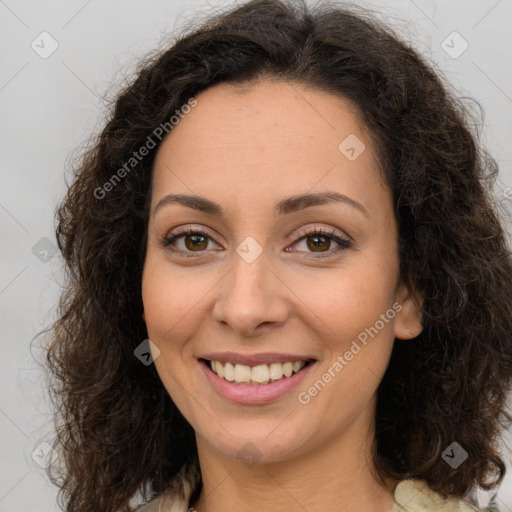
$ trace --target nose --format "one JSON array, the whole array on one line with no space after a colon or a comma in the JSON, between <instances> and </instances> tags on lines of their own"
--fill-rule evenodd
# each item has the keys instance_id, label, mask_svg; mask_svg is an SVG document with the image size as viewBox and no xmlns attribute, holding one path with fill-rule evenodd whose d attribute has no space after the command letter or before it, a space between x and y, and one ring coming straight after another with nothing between
<instances>
[{"instance_id":1,"label":"nose","mask_svg":"<svg viewBox=\"0 0 512 512\"><path fill-rule=\"evenodd\" d=\"M289 302L286 297L291 293L289 289L270 266L265 251L255 260L250 263L235 253L233 267L218 284L218 293L213 310L213 316L214 320L240 337L254 337L269 329L283 325L289 313Z\"/></svg>"}]
</instances>

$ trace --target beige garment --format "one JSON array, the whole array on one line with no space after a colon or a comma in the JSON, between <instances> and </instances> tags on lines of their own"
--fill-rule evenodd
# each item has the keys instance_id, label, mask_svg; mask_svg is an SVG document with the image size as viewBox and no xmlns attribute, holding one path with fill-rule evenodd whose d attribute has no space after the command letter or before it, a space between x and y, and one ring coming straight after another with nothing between
<instances>
[{"instance_id":1,"label":"beige garment","mask_svg":"<svg viewBox=\"0 0 512 512\"><path fill-rule=\"evenodd\" d=\"M423 480L410 479L402 481L397 485L394 495L395 503L391 512L425 512L429 511L450 512L470 512L482 510L468 502L455 499L449 499L445 500L438 494L432 491Z\"/></svg>"},{"instance_id":2,"label":"beige garment","mask_svg":"<svg viewBox=\"0 0 512 512\"><path fill-rule=\"evenodd\" d=\"M482 510L465 501L453 499L444 500L440 495L431 491L423 480L410 479L400 482L397 486L394 493L395 503L390 512L472 512ZM160 495L141 507L137 509L137 512L194 512L195 509L189 507L189 503L191 492L191 485L186 479L182 478L184 484L185 496L176 493L163 495Z\"/></svg>"}]
</instances>

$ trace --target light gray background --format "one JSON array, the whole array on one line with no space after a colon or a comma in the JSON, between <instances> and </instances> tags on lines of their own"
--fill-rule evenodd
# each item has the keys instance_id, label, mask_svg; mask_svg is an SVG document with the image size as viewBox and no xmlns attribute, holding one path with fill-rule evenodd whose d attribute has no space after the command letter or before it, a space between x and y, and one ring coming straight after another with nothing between
<instances>
[{"instance_id":1,"label":"light gray background","mask_svg":"<svg viewBox=\"0 0 512 512\"><path fill-rule=\"evenodd\" d=\"M160 45L164 36L195 20L195 14L233 3L177 0L126 1L75 0L44 2L33 0L0 0L0 31L1 43L0 101L3 120L1 155L0 217L2 229L0 286L1 337L0 402L0 512L56 511L56 489L47 481L44 470L35 462L41 442L52 438L51 409L45 396L45 378L34 358L41 360L40 337L30 349L31 338L51 322L59 291L62 262L58 254L52 256L54 238L53 211L64 192L64 170L73 151L82 146L91 133L101 127L104 104L101 97L128 76L139 56ZM485 110L484 141L502 169L495 192L500 203L509 210L511 201L503 191L512 184L511 120L512 116L512 0L453 0L441 2L430 0L396 0L385 2L376 0L361 5L374 6L389 23L398 23L401 31L424 54L433 60L461 95L477 98ZM498 502L502 511L512 511L512 468L498 492ZM32 41L40 53L51 49L51 40L40 33L47 31L58 44L57 50L44 60L31 46ZM505 458L510 461L510 451L504 447ZM454 58L463 48L468 43L468 50Z\"/></svg>"}]
</instances>

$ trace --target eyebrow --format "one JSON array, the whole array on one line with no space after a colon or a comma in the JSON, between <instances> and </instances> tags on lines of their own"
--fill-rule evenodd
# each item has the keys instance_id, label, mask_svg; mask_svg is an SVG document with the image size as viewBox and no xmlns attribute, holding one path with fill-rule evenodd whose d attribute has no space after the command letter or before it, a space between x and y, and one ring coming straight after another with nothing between
<instances>
[{"instance_id":1,"label":"eyebrow","mask_svg":"<svg viewBox=\"0 0 512 512\"><path fill-rule=\"evenodd\" d=\"M275 205L274 209L275 215L283 215L295 212L311 207L336 202L344 203L362 212L365 216L370 217L369 213L364 206L349 197L334 191L327 191L322 193L297 195L286 198L280 201ZM173 194L169 194L160 200L153 210L153 216L164 206L172 204L179 204L208 214L212 214L222 218L224 217L224 212L222 208L218 203L197 195Z\"/></svg>"}]
</instances>

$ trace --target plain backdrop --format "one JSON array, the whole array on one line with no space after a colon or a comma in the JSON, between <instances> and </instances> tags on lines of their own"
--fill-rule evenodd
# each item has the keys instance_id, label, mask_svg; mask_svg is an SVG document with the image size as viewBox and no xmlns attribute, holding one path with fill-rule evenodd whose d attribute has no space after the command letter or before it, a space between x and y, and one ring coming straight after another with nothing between
<instances>
[{"instance_id":1,"label":"plain backdrop","mask_svg":"<svg viewBox=\"0 0 512 512\"><path fill-rule=\"evenodd\" d=\"M138 58L163 44L162 40L216 8L232 5L234 1L137 0L56 0L44 2L33 0L0 0L0 36L1 40L0 105L2 117L0 209L1 234L0 310L1 314L0 409L0 512L57 511L56 490L47 480L44 468L48 447L45 443L52 438L52 421L44 374L37 362L42 360L41 337L32 342L33 337L51 323L60 289L62 261L56 251L53 220L54 210L65 190L64 175L71 158L101 126L105 110L104 94L113 93L134 68ZM476 99L485 111L481 136L501 169L495 196L508 212L511 202L504 190L512 184L512 149L511 130L512 108L512 0L410 0L376 1L360 4L372 7L389 23L398 25L402 34L432 62L461 95ZM508 473L498 493L498 503L501 511L512 511L512 468ZM504 456L510 461L510 450L504 447ZM512 446L509 433L506 442ZM489 498L482 492L481 500Z\"/></svg>"}]
</instances>

